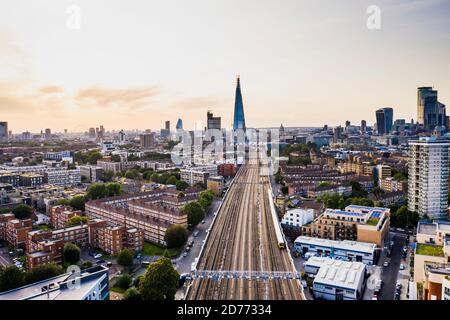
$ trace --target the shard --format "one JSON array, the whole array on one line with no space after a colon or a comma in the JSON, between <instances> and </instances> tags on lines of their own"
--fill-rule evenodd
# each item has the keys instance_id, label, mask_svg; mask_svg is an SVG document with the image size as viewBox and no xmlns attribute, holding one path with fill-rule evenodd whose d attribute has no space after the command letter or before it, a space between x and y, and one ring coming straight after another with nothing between
<instances>
[{"instance_id":1,"label":"the shard","mask_svg":"<svg viewBox=\"0 0 450 320\"><path fill-rule=\"evenodd\" d=\"M233 130L241 129L245 130L246 128L245 124L245 120L243 104L241 90L240 83L240 79L238 76L237 81L237 86L236 91L235 102L234 115Z\"/></svg>"}]
</instances>

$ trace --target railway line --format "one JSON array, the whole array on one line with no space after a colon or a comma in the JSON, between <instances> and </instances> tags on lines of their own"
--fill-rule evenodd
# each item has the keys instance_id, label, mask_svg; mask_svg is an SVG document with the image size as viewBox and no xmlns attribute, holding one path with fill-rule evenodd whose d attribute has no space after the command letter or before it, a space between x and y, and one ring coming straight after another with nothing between
<instances>
[{"instance_id":1,"label":"railway line","mask_svg":"<svg viewBox=\"0 0 450 320\"><path fill-rule=\"evenodd\" d=\"M188 290L186 300L272 300L283 299L300 300L304 298L301 286L298 280L286 278L259 277L260 274L275 272L295 272L288 250L280 248L280 237L276 230L277 226L274 222L269 195L270 183L268 176L262 175L260 164L255 160L250 160L240 168L222 204L200 256L196 267L197 271L222 272L216 277L210 276L198 277L194 279ZM233 277L233 272L249 276ZM252 273L259 274L252 277Z\"/></svg>"}]
</instances>

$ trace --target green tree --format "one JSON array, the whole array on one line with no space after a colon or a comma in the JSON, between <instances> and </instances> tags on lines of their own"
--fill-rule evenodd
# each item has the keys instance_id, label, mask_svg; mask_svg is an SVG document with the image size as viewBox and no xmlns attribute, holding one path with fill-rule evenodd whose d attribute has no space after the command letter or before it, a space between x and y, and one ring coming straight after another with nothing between
<instances>
[{"instance_id":1,"label":"green tree","mask_svg":"<svg viewBox=\"0 0 450 320\"><path fill-rule=\"evenodd\" d=\"M110 156L110 160L114 162L121 162L121 158L120 155L115 154L117 155L112 155Z\"/></svg>"},{"instance_id":2,"label":"green tree","mask_svg":"<svg viewBox=\"0 0 450 320\"><path fill-rule=\"evenodd\" d=\"M182 191L186 190L189 186L189 184L187 182L180 180L176 182L176 188L177 190Z\"/></svg>"},{"instance_id":3,"label":"green tree","mask_svg":"<svg viewBox=\"0 0 450 320\"><path fill-rule=\"evenodd\" d=\"M5 267L0 267L0 292L8 291L22 286L25 284L25 274L19 269L14 265L9 266Z\"/></svg>"},{"instance_id":4,"label":"green tree","mask_svg":"<svg viewBox=\"0 0 450 320\"><path fill-rule=\"evenodd\" d=\"M187 213L188 220L188 224L195 226L196 225L205 218L205 211L202 205L197 201L194 201L187 204L183 207L183 211L186 215Z\"/></svg>"},{"instance_id":5,"label":"green tree","mask_svg":"<svg viewBox=\"0 0 450 320\"><path fill-rule=\"evenodd\" d=\"M150 178L151 181L156 183L160 183L160 175L157 173L153 173Z\"/></svg>"},{"instance_id":6,"label":"green tree","mask_svg":"<svg viewBox=\"0 0 450 320\"><path fill-rule=\"evenodd\" d=\"M139 290L134 287L131 287L127 289L124 294L124 300L135 301L141 301L142 299L141 295L139 291Z\"/></svg>"},{"instance_id":7,"label":"green tree","mask_svg":"<svg viewBox=\"0 0 450 320\"><path fill-rule=\"evenodd\" d=\"M84 211L85 209L86 198L83 196L76 196L69 200L69 205L76 210L79 210Z\"/></svg>"},{"instance_id":8,"label":"green tree","mask_svg":"<svg viewBox=\"0 0 450 320\"><path fill-rule=\"evenodd\" d=\"M281 187L281 191L284 195L288 195L289 192L289 188L287 186L283 186Z\"/></svg>"},{"instance_id":9,"label":"green tree","mask_svg":"<svg viewBox=\"0 0 450 320\"><path fill-rule=\"evenodd\" d=\"M134 253L132 250L125 248L119 254L117 259L117 263L122 266L127 267L131 266L133 264L134 258Z\"/></svg>"},{"instance_id":10,"label":"green tree","mask_svg":"<svg viewBox=\"0 0 450 320\"><path fill-rule=\"evenodd\" d=\"M124 290L126 290L130 287L132 283L132 279L130 275L128 274L123 274L116 279L115 286L120 288Z\"/></svg>"},{"instance_id":11,"label":"green tree","mask_svg":"<svg viewBox=\"0 0 450 320\"><path fill-rule=\"evenodd\" d=\"M102 159L103 157L100 153L100 152L95 150L93 151L88 152L87 156L86 161L92 165L94 165L96 164L98 160Z\"/></svg>"},{"instance_id":12,"label":"green tree","mask_svg":"<svg viewBox=\"0 0 450 320\"><path fill-rule=\"evenodd\" d=\"M181 225L175 225L177 224L169 226L166 230L165 236L164 238L166 243L169 248L179 247L185 244L185 243L187 239L187 230Z\"/></svg>"},{"instance_id":13,"label":"green tree","mask_svg":"<svg viewBox=\"0 0 450 320\"><path fill-rule=\"evenodd\" d=\"M176 177L172 175L167 179L166 184L171 185L176 185L177 181L178 181Z\"/></svg>"},{"instance_id":14,"label":"green tree","mask_svg":"<svg viewBox=\"0 0 450 320\"><path fill-rule=\"evenodd\" d=\"M174 300L176 291L176 287L179 279L179 273L174 268L170 259L162 257L148 267L143 278L140 282L139 290L143 300Z\"/></svg>"},{"instance_id":15,"label":"green tree","mask_svg":"<svg viewBox=\"0 0 450 320\"><path fill-rule=\"evenodd\" d=\"M99 179L100 180L103 182L111 182L114 176L114 172L110 170L105 170L107 171L104 171L100 174Z\"/></svg>"},{"instance_id":16,"label":"green tree","mask_svg":"<svg viewBox=\"0 0 450 320\"><path fill-rule=\"evenodd\" d=\"M355 181L351 181L350 184L352 188L352 192L350 196L353 197L366 197L367 195L367 193L359 182Z\"/></svg>"},{"instance_id":17,"label":"green tree","mask_svg":"<svg viewBox=\"0 0 450 320\"><path fill-rule=\"evenodd\" d=\"M120 183L108 183L107 185L106 183L107 195L111 197L114 196L119 196L121 195L123 191L122 186Z\"/></svg>"},{"instance_id":18,"label":"green tree","mask_svg":"<svg viewBox=\"0 0 450 320\"><path fill-rule=\"evenodd\" d=\"M63 254L63 259L65 264L68 265L73 265L77 264L80 259L80 248L76 245L72 243L69 242L64 245Z\"/></svg>"},{"instance_id":19,"label":"green tree","mask_svg":"<svg viewBox=\"0 0 450 320\"><path fill-rule=\"evenodd\" d=\"M140 176L139 171L135 169L130 169L132 170L127 170L125 174L125 178L135 180L133 179L138 179Z\"/></svg>"},{"instance_id":20,"label":"green tree","mask_svg":"<svg viewBox=\"0 0 450 320\"><path fill-rule=\"evenodd\" d=\"M104 198L108 196L108 189L107 189L105 184L101 183L95 183L91 185L90 185L88 189L87 190L87 197L92 200L94 200Z\"/></svg>"},{"instance_id":21,"label":"green tree","mask_svg":"<svg viewBox=\"0 0 450 320\"><path fill-rule=\"evenodd\" d=\"M18 220L19 219L27 219L31 218L34 212L33 208L29 206L24 204L20 204L12 210L12 212Z\"/></svg>"},{"instance_id":22,"label":"green tree","mask_svg":"<svg viewBox=\"0 0 450 320\"><path fill-rule=\"evenodd\" d=\"M86 224L88 222L88 218L85 216L78 216L78 215L73 217L68 221L67 226L68 227L79 226L77 225Z\"/></svg>"},{"instance_id":23,"label":"green tree","mask_svg":"<svg viewBox=\"0 0 450 320\"><path fill-rule=\"evenodd\" d=\"M46 264L37 266L27 271L26 275L25 276L25 281L27 284L31 284L37 282L55 277L59 275L63 274L64 271L62 267L54 263L49 263L51 264Z\"/></svg>"},{"instance_id":24,"label":"green tree","mask_svg":"<svg viewBox=\"0 0 450 320\"><path fill-rule=\"evenodd\" d=\"M211 205L214 198L214 192L211 190L206 190L201 192L198 199L200 203L204 208L205 210Z\"/></svg>"}]
</instances>

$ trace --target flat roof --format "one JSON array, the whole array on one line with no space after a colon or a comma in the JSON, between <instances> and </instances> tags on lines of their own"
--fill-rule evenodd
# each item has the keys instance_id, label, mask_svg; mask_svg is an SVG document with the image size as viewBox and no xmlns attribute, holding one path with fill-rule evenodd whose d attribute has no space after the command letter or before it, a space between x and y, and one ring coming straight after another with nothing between
<instances>
[{"instance_id":1,"label":"flat roof","mask_svg":"<svg viewBox=\"0 0 450 320\"><path fill-rule=\"evenodd\" d=\"M342 241L325 239L309 237L305 236L300 236L295 239L295 244L300 243L304 244L317 246L331 248L335 248L350 251L365 253L369 254L373 254L376 248L376 244L372 243L355 241L343 240Z\"/></svg>"},{"instance_id":2,"label":"flat roof","mask_svg":"<svg viewBox=\"0 0 450 320\"><path fill-rule=\"evenodd\" d=\"M436 235L437 225L438 224L433 223L419 222L418 226L418 230L417 233L422 234L432 235Z\"/></svg>"},{"instance_id":3,"label":"flat roof","mask_svg":"<svg viewBox=\"0 0 450 320\"><path fill-rule=\"evenodd\" d=\"M314 279L314 284L319 284L343 288L357 290L361 281L365 273L365 265L360 262L350 262L319 257L312 257L305 264L306 267L311 259L311 264L321 267L320 268Z\"/></svg>"}]
</instances>

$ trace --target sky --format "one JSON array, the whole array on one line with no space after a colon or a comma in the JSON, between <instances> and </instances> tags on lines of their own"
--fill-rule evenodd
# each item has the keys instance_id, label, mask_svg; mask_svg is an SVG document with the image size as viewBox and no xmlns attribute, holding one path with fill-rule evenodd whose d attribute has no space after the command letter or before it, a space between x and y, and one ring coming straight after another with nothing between
<instances>
[{"instance_id":1,"label":"sky","mask_svg":"<svg viewBox=\"0 0 450 320\"><path fill-rule=\"evenodd\" d=\"M205 123L207 109L222 117L222 126L229 128L232 124L236 76L240 74L247 127L340 125L348 120L357 125L364 118L371 126L375 121L375 109L387 106L394 107L394 118L416 119L416 90L418 86L434 86L442 103L450 104L450 0L213 0L32 0L0 0L0 121L8 121L9 129L16 133L27 130L36 132L49 127L55 132L67 129L73 133L104 125L106 130L159 129L170 119L173 128L178 118L182 118L186 129L193 129L195 120ZM368 5L377 5L380 9L381 24L379 31L367 28ZM66 11L72 4L80 8L80 29L69 28L67 23L74 13Z\"/></svg>"}]
</instances>

